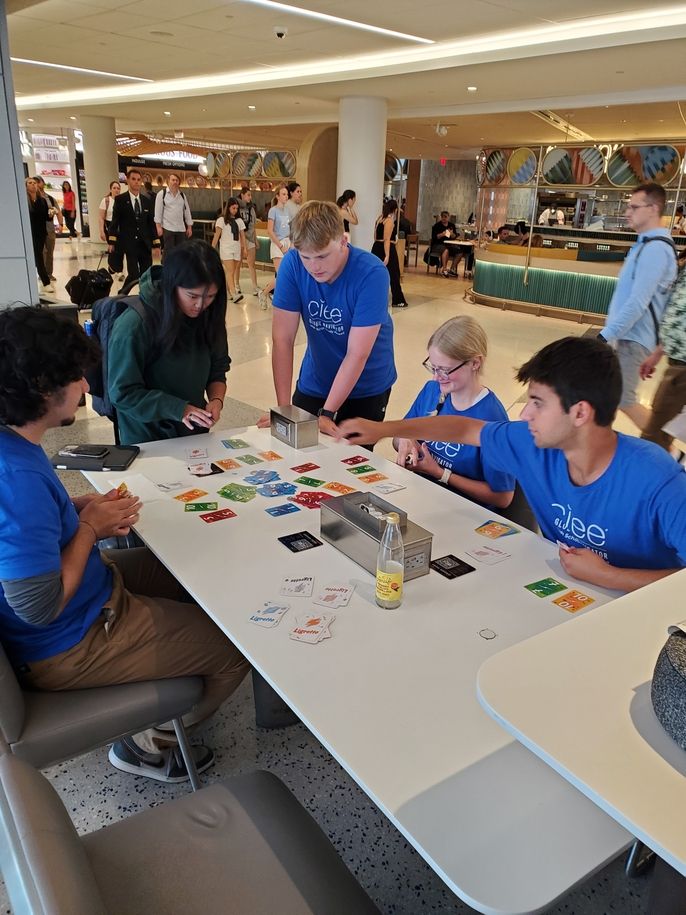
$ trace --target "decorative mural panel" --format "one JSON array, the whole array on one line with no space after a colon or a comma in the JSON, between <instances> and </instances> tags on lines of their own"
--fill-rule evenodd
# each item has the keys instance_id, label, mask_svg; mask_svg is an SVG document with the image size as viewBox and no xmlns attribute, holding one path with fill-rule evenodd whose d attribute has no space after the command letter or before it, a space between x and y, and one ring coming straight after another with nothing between
<instances>
[{"instance_id":1,"label":"decorative mural panel","mask_svg":"<svg viewBox=\"0 0 686 915\"><path fill-rule=\"evenodd\" d=\"M542 178L546 183L556 185L591 185L596 183L603 175L605 163L602 153L597 147L589 147L571 148L555 147L545 155L542 165Z\"/></svg>"},{"instance_id":2,"label":"decorative mural panel","mask_svg":"<svg viewBox=\"0 0 686 915\"><path fill-rule=\"evenodd\" d=\"M645 145L643 146L623 146L614 152L610 158L607 169L609 181L616 187L633 187L645 182L654 181L664 185L673 180L678 173L680 161L679 153L673 146L663 145Z\"/></svg>"},{"instance_id":3,"label":"decorative mural panel","mask_svg":"<svg viewBox=\"0 0 686 915\"><path fill-rule=\"evenodd\" d=\"M506 168L508 156L507 152L501 149L497 149L491 151L488 155L486 162L486 181L490 184L497 184L501 182L506 174Z\"/></svg>"},{"instance_id":4,"label":"decorative mural panel","mask_svg":"<svg viewBox=\"0 0 686 915\"><path fill-rule=\"evenodd\" d=\"M402 171L400 162L395 156L387 152L385 156L384 177L384 182L389 182L402 177Z\"/></svg>"},{"instance_id":5,"label":"decorative mural panel","mask_svg":"<svg viewBox=\"0 0 686 915\"><path fill-rule=\"evenodd\" d=\"M535 178L537 165L537 157L533 150L524 146L523 148L515 149L510 156L507 165L507 173L512 183L520 185L529 183Z\"/></svg>"},{"instance_id":6,"label":"decorative mural panel","mask_svg":"<svg viewBox=\"0 0 686 915\"><path fill-rule=\"evenodd\" d=\"M270 151L265 154L263 164L263 173L266 177L273 178L292 178L296 173L296 161L295 157L292 153L285 151Z\"/></svg>"},{"instance_id":7,"label":"decorative mural panel","mask_svg":"<svg viewBox=\"0 0 686 915\"><path fill-rule=\"evenodd\" d=\"M259 176L262 171L262 158L258 152L241 152L235 154L233 160L233 173L235 177L242 178L251 178Z\"/></svg>"},{"instance_id":8,"label":"decorative mural panel","mask_svg":"<svg viewBox=\"0 0 686 915\"><path fill-rule=\"evenodd\" d=\"M487 154L485 150L481 150L478 155L476 161L476 175L477 185L480 186L484 184L486 180L486 170Z\"/></svg>"},{"instance_id":9,"label":"decorative mural panel","mask_svg":"<svg viewBox=\"0 0 686 915\"><path fill-rule=\"evenodd\" d=\"M215 161L215 175L220 178L226 178L230 174L232 162L231 156L228 152L222 153L221 152L216 154Z\"/></svg>"}]
</instances>

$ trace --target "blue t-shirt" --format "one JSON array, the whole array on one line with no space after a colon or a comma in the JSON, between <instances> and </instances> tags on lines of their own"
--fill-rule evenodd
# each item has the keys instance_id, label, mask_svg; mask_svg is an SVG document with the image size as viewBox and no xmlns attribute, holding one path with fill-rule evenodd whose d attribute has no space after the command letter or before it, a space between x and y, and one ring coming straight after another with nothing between
<instances>
[{"instance_id":1,"label":"blue t-shirt","mask_svg":"<svg viewBox=\"0 0 686 915\"><path fill-rule=\"evenodd\" d=\"M290 215L287 209L284 207L272 206L268 213L268 218L274 221L274 233L280 241L290 236Z\"/></svg>"},{"instance_id":2,"label":"blue t-shirt","mask_svg":"<svg viewBox=\"0 0 686 915\"><path fill-rule=\"evenodd\" d=\"M284 257L279 270L273 302L275 308L300 313L308 337L308 345L301 367L297 387L302 393L316 397L326 397L347 351L350 328L380 325L378 335L362 372L349 397L360 398L378 395L390 389L397 377L393 351L393 324L388 309L389 274L382 262L371 253L349 246L349 257L343 270L333 283L317 283L306 270L296 249L289 250Z\"/></svg>"},{"instance_id":3,"label":"blue t-shirt","mask_svg":"<svg viewBox=\"0 0 686 915\"><path fill-rule=\"evenodd\" d=\"M652 443L618 433L615 454L609 466L599 479L585 486L577 486L570 481L566 458L561 450L537 448L525 422L489 423L481 430L481 446L488 461L496 467L512 471L520 483L545 537L553 541L559 540L575 547L591 549L615 567L643 569L672 569L686 566L686 474L683 468L663 450Z\"/></svg>"},{"instance_id":4,"label":"blue t-shirt","mask_svg":"<svg viewBox=\"0 0 686 915\"><path fill-rule=\"evenodd\" d=\"M503 492L514 491L515 481L511 474L495 469L483 459L482 449L474 446L456 443L436 441L425 441L426 446L439 465L470 479L486 482L494 492ZM507 414L502 404L493 392L489 390L480 400L464 411L457 410L453 405L449 394L439 409L440 385L435 381L430 381L425 384L407 413L405 418L413 418L436 415L452 415L487 421L507 421Z\"/></svg>"},{"instance_id":5,"label":"blue t-shirt","mask_svg":"<svg viewBox=\"0 0 686 915\"><path fill-rule=\"evenodd\" d=\"M19 580L58 571L61 567L61 552L72 539L78 527L78 515L66 491L54 471L43 449L11 431L0 427L0 580ZM87 561L82 580L75 594L56 619L44 626L29 625L18 618L8 604L0 586L0 639L13 665L49 658L78 644L96 619L112 592L112 574L101 559L98 549L94 546Z\"/></svg>"}]
</instances>

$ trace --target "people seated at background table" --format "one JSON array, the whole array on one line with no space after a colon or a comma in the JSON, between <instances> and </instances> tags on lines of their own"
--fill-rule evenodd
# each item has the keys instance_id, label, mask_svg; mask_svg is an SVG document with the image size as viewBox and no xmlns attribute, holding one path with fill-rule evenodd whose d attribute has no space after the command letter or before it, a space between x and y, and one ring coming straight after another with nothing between
<instances>
[{"instance_id":1,"label":"people seated at background table","mask_svg":"<svg viewBox=\"0 0 686 915\"><path fill-rule=\"evenodd\" d=\"M473 317L461 315L449 319L433 332L427 344L428 355L422 364L433 377L423 387L407 413L406 418L434 416L458 416L490 421L507 421L505 408L495 394L482 384L481 377L487 352L487 337L483 328ZM484 462L480 447L442 441L395 438L392 443L398 454L397 463L411 471L419 473L477 502L497 508L507 508L512 501L515 482L510 474L494 469Z\"/></svg>"},{"instance_id":2,"label":"people seated at background table","mask_svg":"<svg viewBox=\"0 0 686 915\"><path fill-rule=\"evenodd\" d=\"M207 431L220 419L226 393L226 375L230 364L225 320L227 296L225 276L219 254L204 241L190 240L171 250L162 266L153 266L141 276L139 298L144 307L145 317L130 307L115 320L110 337L108 351L108 391L116 412L121 444L128 444L177 437Z\"/></svg>"},{"instance_id":3,"label":"people seated at background table","mask_svg":"<svg viewBox=\"0 0 686 915\"><path fill-rule=\"evenodd\" d=\"M430 252L440 257L441 263L441 271L444 276L449 276L448 266L448 260L452 253L449 247L444 242L448 240L455 240L459 234L455 224L449 220L449 215L448 211L441 211L440 218L433 226L431 232L431 243Z\"/></svg>"},{"instance_id":4,"label":"people seated at background table","mask_svg":"<svg viewBox=\"0 0 686 915\"><path fill-rule=\"evenodd\" d=\"M96 543L99 539L125 535L138 519L142 504L133 493L89 494L70 499L40 444L47 430L73 425L80 398L89 389L83 375L99 361L99 347L77 324L48 310L23 307L0 312L0 524L0 641L22 685L28 690L70 690L181 676L201 676L205 689L199 704L183 719L188 726L208 718L238 686L250 667L241 654L147 548L112 551L102 556ZM116 768L170 783L188 778L172 731L154 728L116 742L110 751L110 760ZM202 746L193 750L199 770L211 765L213 752Z\"/></svg>"},{"instance_id":5,"label":"people seated at background table","mask_svg":"<svg viewBox=\"0 0 686 915\"><path fill-rule=\"evenodd\" d=\"M319 417L319 430L331 436L336 430L335 422L338 417L363 416L375 419L383 418L393 384L397 378L393 352L393 323L388 308L389 275L379 259L370 253L348 244L339 207L331 202L309 201L301 209L292 226L293 249L284 258L274 296L272 365L277 404L297 406ZM292 385L295 341L301 320L307 336L307 344L294 393ZM269 414L257 421L261 428L270 427Z\"/></svg>"},{"instance_id":6,"label":"people seated at background table","mask_svg":"<svg viewBox=\"0 0 686 915\"><path fill-rule=\"evenodd\" d=\"M482 448L484 460L497 470L513 474L520 484L545 537L560 544L559 557L565 575L602 587L630 592L686 566L686 476L682 467L655 444L612 431L622 389L620 365L612 348L597 338L567 337L546 346L517 370L517 380L528 385L528 399L519 422L489 422L451 415L378 423L359 419L342 422L337 435L356 444L373 443L387 436L457 442Z\"/></svg>"},{"instance_id":7,"label":"people seated at background table","mask_svg":"<svg viewBox=\"0 0 686 915\"><path fill-rule=\"evenodd\" d=\"M397 215L398 207L397 203L392 197L383 202L382 212L376 220L372 253L382 260L388 271L390 279L391 297L391 306L403 308L408 307L401 284L399 263L396 250L397 232Z\"/></svg>"}]
</instances>

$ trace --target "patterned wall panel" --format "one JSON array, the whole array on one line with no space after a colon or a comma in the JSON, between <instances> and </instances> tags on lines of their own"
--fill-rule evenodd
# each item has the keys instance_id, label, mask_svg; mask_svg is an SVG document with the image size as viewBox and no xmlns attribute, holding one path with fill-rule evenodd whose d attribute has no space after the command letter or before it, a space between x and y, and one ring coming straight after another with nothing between
<instances>
[{"instance_id":1,"label":"patterned wall panel","mask_svg":"<svg viewBox=\"0 0 686 915\"><path fill-rule=\"evenodd\" d=\"M605 163L602 152L596 147L565 148L557 147L552 149L545 155L542 165L542 179L549 184L558 185L591 185L597 182L603 175Z\"/></svg>"},{"instance_id":2,"label":"patterned wall panel","mask_svg":"<svg viewBox=\"0 0 686 915\"><path fill-rule=\"evenodd\" d=\"M644 146L623 146L613 153L608 164L608 178L613 185L620 187L631 187L645 182L654 181L664 185L673 180L678 173L680 161L679 153L673 146L663 145L646 145Z\"/></svg>"}]
</instances>

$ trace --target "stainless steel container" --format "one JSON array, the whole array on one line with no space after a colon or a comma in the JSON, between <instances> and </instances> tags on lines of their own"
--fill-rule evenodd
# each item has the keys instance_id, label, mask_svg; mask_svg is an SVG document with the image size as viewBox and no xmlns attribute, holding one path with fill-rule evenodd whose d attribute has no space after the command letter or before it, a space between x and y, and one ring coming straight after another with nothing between
<instances>
[{"instance_id":1,"label":"stainless steel container","mask_svg":"<svg viewBox=\"0 0 686 915\"><path fill-rule=\"evenodd\" d=\"M404 545L405 567L404 577L406 581L428 574L430 569L432 533L409 520L406 513L372 493L361 493L357 492L339 496L321 503L321 537L375 576L379 544L386 525L385 516L390 512L397 512L400 518L400 527Z\"/></svg>"},{"instance_id":2,"label":"stainless steel container","mask_svg":"<svg viewBox=\"0 0 686 915\"><path fill-rule=\"evenodd\" d=\"M318 436L319 430L317 417L295 406L290 405L275 408L270 410L271 428L271 436L298 450L318 444Z\"/></svg>"}]
</instances>

